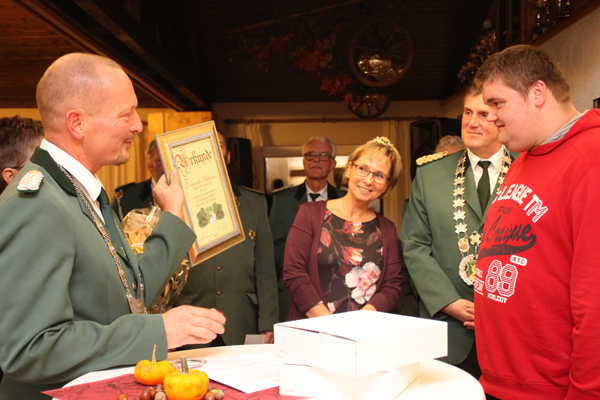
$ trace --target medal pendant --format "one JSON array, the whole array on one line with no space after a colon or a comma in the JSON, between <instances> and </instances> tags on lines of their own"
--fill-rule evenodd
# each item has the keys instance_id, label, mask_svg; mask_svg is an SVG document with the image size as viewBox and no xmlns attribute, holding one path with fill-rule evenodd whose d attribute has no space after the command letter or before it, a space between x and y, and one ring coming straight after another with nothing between
<instances>
[{"instance_id":1,"label":"medal pendant","mask_svg":"<svg viewBox=\"0 0 600 400\"><path fill-rule=\"evenodd\" d=\"M462 238L458 240L458 247L460 252L462 253L466 253L468 252L470 247L468 239L464 238Z\"/></svg>"},{"instance_id":2,"label":"medal pendant","mask_svg":"<svg viewBox=\"0 0 600 400\"><path fill-rule=\"evenodd\" d=\"M127 297L130 309L133 314L145 314L146 310L143 297L143 293L140 294L140 298L136 299L129 293L128 292Z\"/></svg>"},{"instance_id":3,"label":"medal pendant","mask_svg":"<svg viewBox=\"0 0 600 400\"><path fill-rule=\"evenodd\" d=\"M471 254L463 258L459 266L459 274L465 283L469 285L473 285L475 277L475 269L477 258L477 256Z\"/></svg>"}]
</instances>

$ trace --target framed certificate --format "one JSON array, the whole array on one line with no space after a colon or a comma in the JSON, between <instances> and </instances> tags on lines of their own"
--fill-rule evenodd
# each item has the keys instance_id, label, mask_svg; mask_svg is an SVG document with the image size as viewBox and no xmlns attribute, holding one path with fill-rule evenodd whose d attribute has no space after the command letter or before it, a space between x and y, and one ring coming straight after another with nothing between
<instances>
[{"instance_id":1,"label":"framed certificate","mask_svg":"<svg viewBox=\"0 0 600 400\"><path fill-rule=\"evenodd\" d=\"M172 170L177 168L185 197L184 210L184 220L197 236L189 254L192 267L205 260L244 240L243 229L220 148L214 121L212 121L157 135L155 138L167 180Z\"/></svg>"}]
</instances>

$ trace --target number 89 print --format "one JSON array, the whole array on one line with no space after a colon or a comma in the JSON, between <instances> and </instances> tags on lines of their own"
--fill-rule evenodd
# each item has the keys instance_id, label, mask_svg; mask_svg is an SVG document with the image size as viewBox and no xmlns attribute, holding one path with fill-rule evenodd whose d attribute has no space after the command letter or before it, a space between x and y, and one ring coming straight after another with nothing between
<instances>
[{"instance_id":1,"label":"number 89 print","mask_svg":"<svg viewBox=\"0 0 600 400\"><path fill-rule=\"evenodd\" d=\"M507 264L503 265L499 260L495 260L490 263L488 270L487 275L483 277L483 271L476 267L476 277L474 283L474 290L480 294L482 294L484 284L488 295L487 296L491 299L504 303L506 302L507 298L514 294L518 273L517 267L512 264Z\"/></svg>"}]
</instances>

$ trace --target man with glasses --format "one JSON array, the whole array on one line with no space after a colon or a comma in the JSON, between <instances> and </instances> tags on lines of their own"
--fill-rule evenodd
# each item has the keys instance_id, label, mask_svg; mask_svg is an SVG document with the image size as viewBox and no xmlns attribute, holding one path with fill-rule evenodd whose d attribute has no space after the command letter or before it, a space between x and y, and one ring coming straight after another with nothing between
<instances>
[{"instance_id":1,"label":"man with glasses","mask_svg":"<svg viewBox=\"0 0 600 400\"><path fill-rule=\"evenodd\" d=\"M44 132L42 122L28 118L23 118L18 116L0 118L0 195L12 180L29 160L36 147L39 146L44 136Z\"/></svg>"},{"instance_id":2,"label":"man with glasses","mask_svg":"<svg viewBox=\"0 0 600 400\"><path fill-rule=\"evenodd\" d=\"M342 197L346 194L327 182L328 175L336 166L336 145L329 139L322 136L313 136L302 146L303 164L306 176L305 182L297 186L282 189L274 193L273 204L270 215L270 221L275 250L275 257L279 289L280 321L286 321L291 302L291 298L283 283L282 274L286 241L288 233L299 209L302 204L312 201L325 201Z\"/></svg>"},{"instance_id":3,"label":"man with glasses","mask_svg":"<svg viewBox=\"0 0 600 400\"><path fill-rule=\"evenodd\" d=\"M421 317L437 319L448 323L448 356L442 360L463 369L478 379L481 374L476 353L474 327L474 301L473 272L486 213L512 160L510 153L498 142L498 130L494 124L486 120L490 107L484 104L481 93L472 88L465 97L461 135L467 149L451 154L437 153L417 160L418 168L411 190L408 206L404 216L400 235L405 263L419 294L419 313Z\"/></svg>"}]
</instances>

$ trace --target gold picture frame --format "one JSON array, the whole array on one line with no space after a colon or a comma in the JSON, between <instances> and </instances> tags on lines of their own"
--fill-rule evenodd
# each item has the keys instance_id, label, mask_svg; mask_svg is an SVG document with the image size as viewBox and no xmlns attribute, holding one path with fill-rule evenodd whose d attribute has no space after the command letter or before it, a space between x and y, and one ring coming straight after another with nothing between
<instances>
[{"instance_id":1,"label":"gold picture frame","mask_svg":"<svg viewBox=\"0 0 600 400\"><path fill-rule=\"evenodd\" d=\"M243 229L225 164L221 152L214 120L177 130L156 135L155 139L167 180L174 168L179 171L180 183L185 196L184 211L184 221L196 233L197 238L189 252L192 267L229 248L245 239Z\"/></svg>"}]
</instances>

